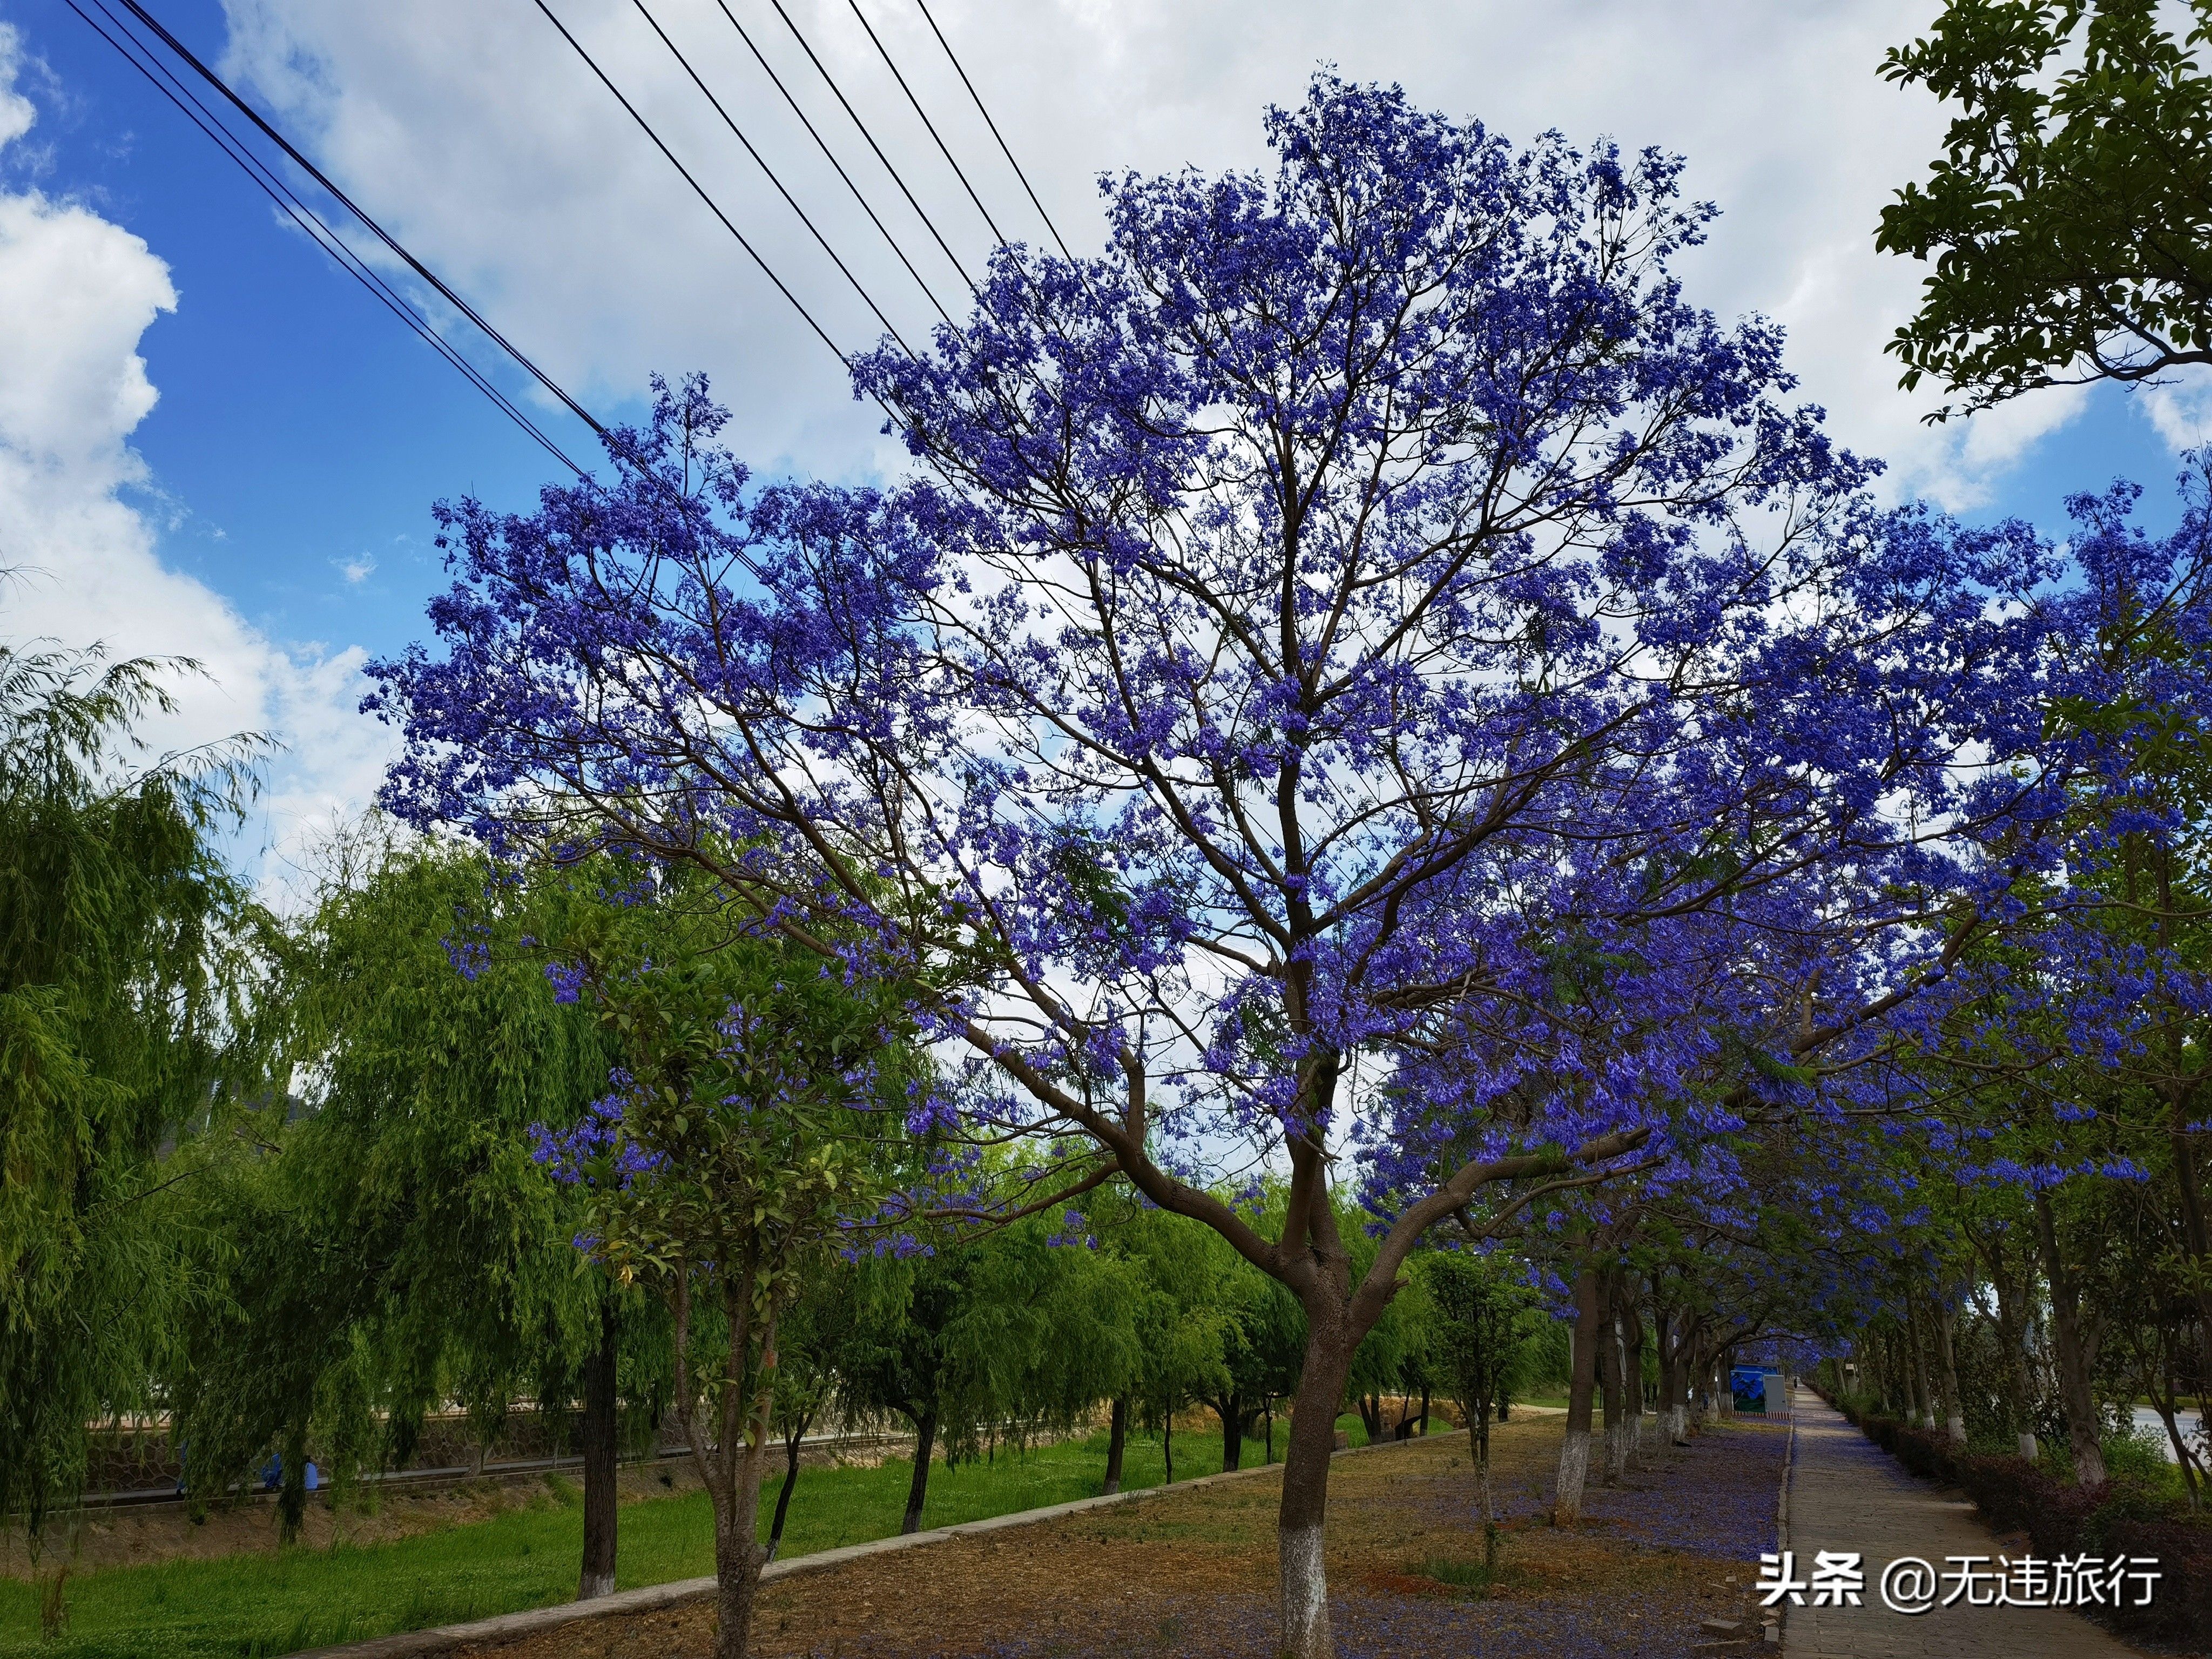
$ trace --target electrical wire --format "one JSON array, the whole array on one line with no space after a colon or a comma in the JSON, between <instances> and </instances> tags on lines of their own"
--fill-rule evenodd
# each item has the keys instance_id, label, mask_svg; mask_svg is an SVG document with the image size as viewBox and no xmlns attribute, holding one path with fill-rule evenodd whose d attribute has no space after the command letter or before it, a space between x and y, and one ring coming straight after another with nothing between
<instances>
[{"instance_id":1,"label":"electrical wire","mask_svg":"<svg viewBox=\"0 0 2212 1659\"><path fill-rule=\"evenodd\" d=\"M714 0L720 9L875 228L879 232L942 319L949 325L953 323L950 314L909 258L902 245L886 227L775 69L725 0Z\"/></svg>"},{"instance_id":2,"label":"electrical wire","mask_svg":"<svg viewBox=\"0 0 2212 1659\"><path fill-rule=\"evenodd\" d=\"M775 11L868 145L960 276L963 284L975 292L975 283L887 155L786 9L781 0L769 0Z\"/></svg>"},{"instance_id":3,"label":"electrical wire","mask_svg":"<svg viewBox=\"0 0 2212 1659\"><path fill-rule=\"evenodd\" d=\"M990 230L995 245L1003 246L1007 240L907 81L860 9L857 0L848 0L848 5L904 94Z\"/></svg>"},{"instance_id":4,"label":"electrical wire","mask_svg":"<svg viewBox=\"0 0 2212 1659\"><path fill-rule=\"evenodd\" d=\"M607 428L438 276L401 245L318 168L258 112L136 0L120 0L127 9L203 79L243 114L381 242L603 439L609 435Z\"/></svg>"},{"instance_id":5,"label":"electrical wire","mask_svg":"<svg viewBox=\"0 0 2212 1659\"><path fill-rule=\"evenodd\" d=\"M724 123L800 220L890 337L911 356L912 350L896 327L761 155L641 0L633 0L633 4Z\"/></svg>"},{"instance_id":6,"label":"electrical wire","mask_svg":"<svg viewBox=\"0 0 2212 1659\"><path fill-rule=\"evenodd\" d=\"M1046 210L947 39L936 22L925 0L916 0L916 4L946 55L1014 173L1061 252L1072 266L1076 263L1056 225Z\"/></svg>"},{"instance_id":7,"label":"electrical wire","mask_svg":"<svg viewBox=\"0 0 2212 1659\"><path fill-rule=\"evenodd\" d=\"M100 0L90 0L101 14L97 19L75 0L64 0L72 10L112 46L248 176L295 224L415 333L432 347L534 441L580 477L589 476L534 422L378 273L357 255L322 217L228 130L216 115L130 33L126 26Z\"/></svg>"},{"instance_id":8,"label":"electrical wire","mask_svg":"<svg viewBox=\"0 0 2212 1659\"><path fill-rule=\"evenodd\" d=\"M127 9L349 212L386 247L500 347L602 440L613 459L670 495L687 512L694 505L618 433L596 417L340 190L264 118L135 0L120 0ZM399 315L583 481L592 477L539 432L521 411L429 325L270 169L235 138L165 65L160 70L208 116L194 121L289 212L285 198L300 209L295 222L322 227L317 240ZM138 58L99 27L73 0L65 0L190 117L192 112ZM116 28L152 61L158 61L107 9L106 0L91 0Z\"/></svg>"},{"instance_id":9,"label":"electrical wire","mask_svg":"<svg viewBox=\"0 0 2212 1659\"><path fill-rule=\"evenodd\" d=\"M653 127L620 90L581 43L569 31L544 0L533 0L538 8L627 112L802 319L839 361L841 368L849 368L849 360L826 331L661 138Z\"/></svg>"}]
</instances>

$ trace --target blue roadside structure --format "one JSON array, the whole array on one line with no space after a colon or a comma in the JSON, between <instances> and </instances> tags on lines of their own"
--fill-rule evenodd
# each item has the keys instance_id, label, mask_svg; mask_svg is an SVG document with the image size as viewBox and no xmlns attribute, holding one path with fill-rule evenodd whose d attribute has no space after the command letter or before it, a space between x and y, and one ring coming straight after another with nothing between
<instances>
[{"instance_id":1,"label":"blue roadside structure","mask_svg":"<svg viewBox=\"0 0 2212 1659\"><path fill-rule=\"evenodd\" d=\"M283 1475L282 1454L273 1454L259 1471L264 1492L276 1492L282 1486ZM305 1465L305 1489L311 1492L317 1491L319 1484L318 1467L312 1460Z\"/></svg>"},{"instance_id":2,"label":"blue roadside structure","mask_svg":"<svg viewBox=\"0 0 2212 1659\"><path fill-rule=\"evenodd\" d=\"M1740 1414L1755 1414L1781 1417L1790 1414L1784 1374L1779 1369L1753 1365L1732 1367L1729 1376L1729 1389L1735 1411Z\"/></svg>"}]
</instances>

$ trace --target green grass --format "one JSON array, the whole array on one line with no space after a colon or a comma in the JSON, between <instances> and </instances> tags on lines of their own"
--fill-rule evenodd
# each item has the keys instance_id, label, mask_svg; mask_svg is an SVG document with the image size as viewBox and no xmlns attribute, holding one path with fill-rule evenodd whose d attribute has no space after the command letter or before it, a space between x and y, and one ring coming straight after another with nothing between
<instances>
[{"instance_id":1,"label":"green grass","mask_svg":"<svg viewBox=\"0 0 2212 1659\"><path fill-rule=\"evenodd\" d=\"M1480 1596L1487 1593L1498 1577L1496 1571L1479 1561L1468 1561L1452 1558L1432 1557L1422 1561L1413 1571L1416 1574L1472 1595Z\"/></svg>"},{"instance_id":2,"label":"green grass","mask_svg":"<svg viewBox=\"0 0 2212 1659\"><path fill-rule=\"evenodd\" d=\"M42 1641L36 1589L21 1580L0 1579L0 1656L40 1659L268 1659L307 1648L512 1612L568 1600L574 1595L581 1542L580 1511L574 1483L556 1476L531 1506L392 1542L107 1569L68 1580L68 1624L56 1640ZM1001 1449L994 1462L933 1469L923 1526L945 1526L1097 1495L1103 1479L1105 1434L1020 1453ZM801 1474L782 1547L787 1558L893 1534L903 1512L912 1463L902 1459L872 1468L807 1469ZM712 1517L705 1494L696 1492L626 1504L621 1511L618 1587L627 1589L712 1572ZM1178 1482L1219 1471L1219 1433L1178 1432L1174 1442ZM1164 1476L1159 1438L1133 1436L1125 1453L1125 1486L1157 1486ZM1355 1415L1339 1421L1357 1445L1366 1440ZM1262 1462L1262 1443L1246 1442L1245 1467ZM775 1491L771 1482L761 1504L763 1536ZM1275 1455L1283 1455L1285 1425L1279 1422Z\"/></svg>"}]
</instances>

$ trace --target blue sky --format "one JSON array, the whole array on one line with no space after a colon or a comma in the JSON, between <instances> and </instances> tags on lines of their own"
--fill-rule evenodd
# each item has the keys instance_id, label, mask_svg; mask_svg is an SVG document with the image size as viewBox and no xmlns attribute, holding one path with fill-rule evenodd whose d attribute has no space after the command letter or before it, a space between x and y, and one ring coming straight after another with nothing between
<instances>
[{"instance_id":1,"label":"blue sky","mask_svg":"<svg viewBox=\"0 0 2212 1659\"><path fill-rule=\"evenodd\" d=\"M0 0L0 89L16 114L0 126L0 374L69 404L51 414L27 392L0 420L0 562L38 566L41 586L0 616L0 637L32 633L205 656L222 695L186 709L184 738L258 724L289 742L258 834L273 846L364 801L383 750L352 714L361 659L417 638L423 601L440 582L429 503L463 492L519 505L552 470L543 452L270 209L267 198L58 0ZM2052 395L1967 428L1924 429L1879 347L1911 298L1912 273L1871 252L1872 213L1933 151L1941 115L1878 82L1872 65L1933 9L1924 3L1792 8L1577 1L1546 8L1391 0L1359 24L1323 1L946 2L937 10L1055 216L1079 246L1097 241L1092 179L1101 167L1250 165L1263 102L1292 98L1321 59L1518 133L1541 124L1679 148L1725 217L1687 270L1693 295L1725 313L1759 308L1791 327L1794 362L1847 442L1896 460L1895 485L1979 517L2016 512L2057 528L2063 495L2126 474L2148 484L2152 519L2171 517L2175 446L2194 430L2195 393ZM324 166L604 415L635 415L647 371L707 368L738 411L738 440L764 469L857 477L896 463L820 349L522 0L338 6L324 0L161 0L161 18L251 91ZM861 319L741 160L612 0L563 0L561 7L843 338L862 339ZM986 240L836 8L796 8L967 258ZM831 198L798 132L699 0L661 4L810 203ZM953 119L964 97L900 0L871 5L1002 213L1038 234L980 132ZM866 233L831 205L823 220L840 245L859 248ZM872 287L896 283L881 249L855 258ZM68 401L111 375L122 400ZM574 422L547 416L579 456L591 447ZM521 379L466 342L512 391Z\"/></svg>"},{"instance_id":2,"label":"blue sky","mask_svg":"<svg viewBox=\"0 0 2212 1659\"><path fill-rule=\"evenodd\" d=\"M434 497L470 493L521 503L547 475L549 458L326 255L275 215L268 198L58 0L33 0L4 9L49 75L23 77L40 116L28 155L12 157L6 180L78 198L141 238L169 267L179 303L145 332L141 349L161 399L132 436L168 509L161 556L230 599L253 624L285 641L344 639L391 650L413 636L438 571L428 508ZM159 15L207 58L221 56L227 33L219 7L170 4ZM571 421L561 434L581 456L590 435ZM502 385L519 389L520 374L497 368ZM374 569L355 581L343 573L366 562Z\"/></svg>"}]
</instances>

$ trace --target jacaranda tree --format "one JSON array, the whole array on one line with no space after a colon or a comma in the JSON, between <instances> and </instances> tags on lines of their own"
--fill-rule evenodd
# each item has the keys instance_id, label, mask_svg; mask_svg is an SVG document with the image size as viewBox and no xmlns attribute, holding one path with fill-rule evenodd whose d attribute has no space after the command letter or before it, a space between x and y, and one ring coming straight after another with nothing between
<instances>
[{"instance_id":1,"label":"jacaranda tree","mask_svg":"<svg viewBox=\"0 0 2212 1659\"><path fill-rule=\"evenodd\" d=\"M783 939L732 927L730 906L695 870L638 871L609 860L577 871L580 884L597 880L597 897L550 947L549 998L591 1003L622 1059L607 1091L572 1127L538 1130L537 1158L558 1180L582 1190L592 1229L575 1241L624 1285L641 1284L662 1297L672 1318L673 1412L712 1503L718 1600L717 1659L744 1659L765 1550L757 1540L758 1499L768 1468L780 1365L778 1329L814 1272L849 1242L849 1226L873 1214L898 1159L912 1081L926 1100L915 1055L896 1042L903 1015L880 985L848 988Z\"/></svg>"},{"instance_id":2,"label":"jacaranda tree","mask_svg":"<svg viewBox=\"0 0 2212 1659\"><path fill-rule=\"evenodd\" d=\"M920 358L885 347L855 367L915 456L914 476L886 491L757 486L714 439L723 419L700 380L662 391L649 429L619 435L620 480L549 489L532 514L443 509L459 583L431 609L444 649L379 664L370 706L407 728L384 799L414 821L462 823L500 846L617 844L693 866L842 975L900 975L936 1042L968 1055L957 1103L969 1130L1033 1148L1009 1210L1057 1204L1119 1173L1158 1207L1204 1222L1299 1299L1307 1328L1279 1510L1283 1650L1306 1659L1332 1651L1322 1543L1333 1427L1353 1358L1425 1233L1486 1193L1497 1215L1698 1133L1678 1084L1697 1034L1648 1023L1594 1063L1518 991L1584 961L1602 984L1662 981L1677 924L1819 874L1917 917L1800 1007L1788 1052L1813 1048L1914 995L2006 889L2013 824L2047 787L2021 755L2013 617L1983 603L2014 543L1875 514L1859 492L1871 469L1829 442L1816 410L1789 407L1778 329L1756 319L1729 328L1686 301L1669 267L1711 214L1677 202L1678 162L1541 137L1525 148L1324 75L1300 106L1268 114L1274 173L1109 180L1107 251L1076 264L1002 249L968 319ZM1331 1194L1332 1151L1363 1135L1392 1198L1371 1261L1357 1272ZM1278 1220L1258 1225L1212 1189L1206 1158L1257 1141L1288 1177ZM1437 1062L1510 1020L1480 1064Z\"/></svg>"}]
</instances>

